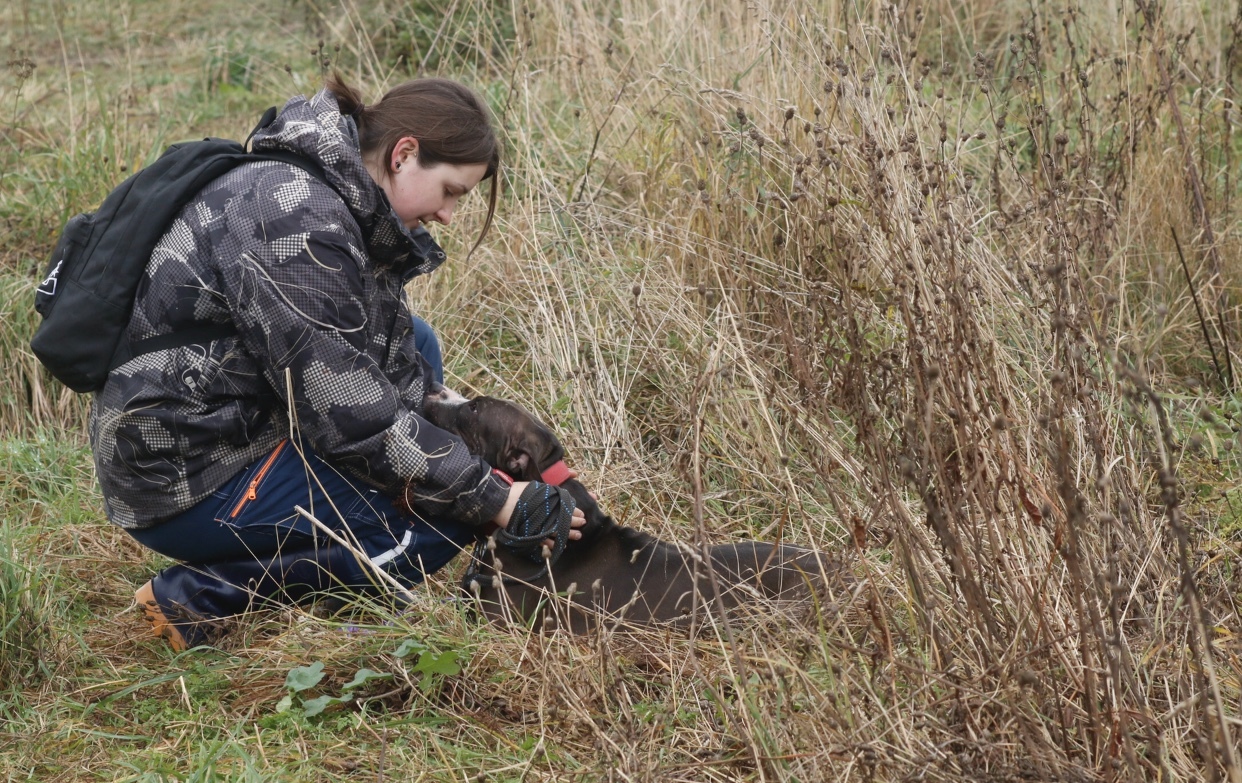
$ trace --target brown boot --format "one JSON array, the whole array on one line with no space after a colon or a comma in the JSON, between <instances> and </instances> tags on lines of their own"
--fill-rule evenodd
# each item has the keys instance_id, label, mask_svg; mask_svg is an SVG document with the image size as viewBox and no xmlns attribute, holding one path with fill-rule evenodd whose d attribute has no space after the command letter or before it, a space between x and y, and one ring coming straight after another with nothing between
<instances>
[{"instance_id":1,"label":"brown boot","mask_svg":"<svg viewBox=\"0 0 1242 783\"><path fill-rule=\"evenodd\" d=\"M157 636L166 639L175 651L179 652L187 649L186 641L178 629L169 621L156 601L153 590L152 582L148 581L135 592L135 599L146 621L151 624L153 633Z\"/></svg>"}]
</instances>

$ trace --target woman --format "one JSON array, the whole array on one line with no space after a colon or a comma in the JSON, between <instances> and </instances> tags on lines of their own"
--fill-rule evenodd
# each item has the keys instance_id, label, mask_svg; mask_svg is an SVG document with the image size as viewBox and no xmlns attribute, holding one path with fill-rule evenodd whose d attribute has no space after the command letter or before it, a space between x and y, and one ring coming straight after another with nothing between
<instances>
[{"instance_id":1,"label":"woman","mask_svg":"<svg viewBox=\"0 0 1242 783\"><path fill-rule=\"evenodd\" d=\"M441 371L436 337L406 307L402 288L413 276L434 270L445 258L424 225L450 222L458 201L485 179L492 179L485 234L494 214L499 148L484 105L467 87L445 79L418 79L395 88L373 106L364 106L358 93L334 76L316 96L290 99L274 122L254 133L253 149L293 151L321 167L323 180L280 160L249 163L212 182L183 210L152 255L128 329L130 341L206 326L222 326L235 335L138 356L113 371L91 410L91 442L109 519L150 548L178 561L138 589L135 596L154 629L178 650L210 640L219 620L243 611L256 599L294 600L330 585L372 590L380 568L406 586L447 563L466 543L492 525L519 531L536 543L548 536L559 550L584 522L566 495L539 482L508 484L459 440L422 419L423 399ZM295 509L298 505L354 544L341 547ZM414 514L393 504L403 494Z\"/></svg>"}]
</instances>

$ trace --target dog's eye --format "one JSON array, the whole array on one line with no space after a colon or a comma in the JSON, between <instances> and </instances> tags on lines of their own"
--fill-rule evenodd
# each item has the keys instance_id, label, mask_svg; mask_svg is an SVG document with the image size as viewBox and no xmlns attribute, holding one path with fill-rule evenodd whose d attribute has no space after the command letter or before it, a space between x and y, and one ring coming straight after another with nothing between
<instances>
[{"instance_id":1,"label":"dog's eye","mask_svg":"<svg viewBox=\"0 0 1242 783\"><path fill-rule=\"evenodd\" d=\"M466 407L469 412L473 413L477 413L477 401L471 400Z\"/></svg>"}]
</instances>

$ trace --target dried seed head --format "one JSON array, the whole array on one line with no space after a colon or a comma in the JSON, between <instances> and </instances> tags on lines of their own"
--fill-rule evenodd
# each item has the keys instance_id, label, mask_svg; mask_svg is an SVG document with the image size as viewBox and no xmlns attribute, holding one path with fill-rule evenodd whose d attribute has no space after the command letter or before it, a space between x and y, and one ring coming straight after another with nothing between
<instances>
[{"instance_id":1,"label":"dried seed head","mask_svg":"<svg viewBox=\"0 0 1242 783\"><path fill-rule=\"evenodd\" d=\"M6 61L6 65L13 73L19 82L24 82L31 77L38 65L28 57L21 57Z\"/></svg>"}]
</instances>

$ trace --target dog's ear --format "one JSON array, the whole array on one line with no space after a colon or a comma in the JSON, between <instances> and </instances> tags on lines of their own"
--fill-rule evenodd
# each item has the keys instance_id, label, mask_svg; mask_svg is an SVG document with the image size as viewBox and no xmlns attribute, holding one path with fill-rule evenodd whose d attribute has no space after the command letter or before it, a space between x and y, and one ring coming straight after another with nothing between
<instances>
[{"instance_id":1,"label":"dog's ear","mask_svg":"<svg viewBox=\"0 0 1242 783\"><path fill-rule=\"evenodd\" d=\"M541 469L532 447L529 437L519 437L508 438L499 454L498 466L516 480L523 481L539 480Z\"/></svg>"},{"instance_id":2,"label":"dog's ear","mask_svg":"<svg viewBox=\"0 0 1242 783\"><path fill-rule=\"evenodd\" d=\"M526 480L525 477L532 464L532 459L529 453L519 448L515 448L508 451L504 458L504 470L511 476L520 480Z\"/></svg>"}]
</instances>

